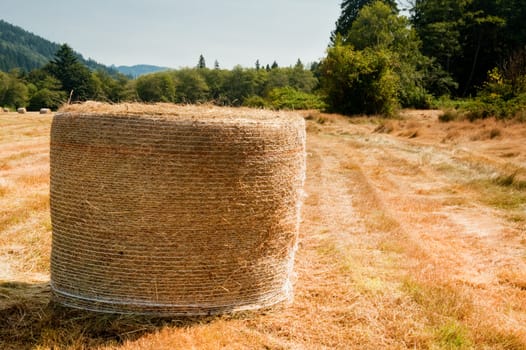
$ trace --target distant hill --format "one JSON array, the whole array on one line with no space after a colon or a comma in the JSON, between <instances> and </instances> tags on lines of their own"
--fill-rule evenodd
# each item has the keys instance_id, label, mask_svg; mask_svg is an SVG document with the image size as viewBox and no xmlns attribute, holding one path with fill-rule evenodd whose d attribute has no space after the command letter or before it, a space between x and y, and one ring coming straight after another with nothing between
<instances>
[{"instance_id":1,"label":"distant hill","mask_svg":"<svg viewBox=\"0 0 526 350\"><path fill-rule=\"evenodd\" d=\"M20 68L27 71L42 67L53 58L60 45L29 32L20 27L10 24L0 19L0 71L9 71L16 68ZM78 58L92 70L101 69L108 71L112 75L117 71L90 59L85 59L82 55L77 53Z\"/></svg>"},{"instance_id":2,"label":"distant hill","mask_svg":"<svg viewBox=\"0 0 526 350\"><path fill-rule=\"evenodd\" d=\"M112 66L112 68L125 75L135 78L139 76L151 73L153 73L161 71L169 70L171 68L150 65L140 64L142 65L126 66L117 66L119 67Z\"/></svg>"}]
</instances>

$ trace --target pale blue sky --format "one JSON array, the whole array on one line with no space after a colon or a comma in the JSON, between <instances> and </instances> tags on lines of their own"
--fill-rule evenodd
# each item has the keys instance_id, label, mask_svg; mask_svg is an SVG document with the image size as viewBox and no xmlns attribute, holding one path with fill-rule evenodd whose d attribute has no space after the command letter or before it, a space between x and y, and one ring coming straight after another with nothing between
<instances>
[{"instance_id":1,"label":"pale blue sky","mask_svg":"<svg viewBox=\"0 0 526 350\"><path fill-rule=\"evenodd\" d=\"M238 63L246 67L253 66L258 58L262 64L272 63L275 59L281 67L293 65L299 57L305 64L323 57L335 22L340 14L340 0L195 0L191 1L169 0L3 0L0 9L0 18L57 43L67 43L83 55L107 65L151 64L176 68L196 65L199 55L203 54L210 68L216 58L222 68L231 68Z\"/></svg>"}]
</instances>

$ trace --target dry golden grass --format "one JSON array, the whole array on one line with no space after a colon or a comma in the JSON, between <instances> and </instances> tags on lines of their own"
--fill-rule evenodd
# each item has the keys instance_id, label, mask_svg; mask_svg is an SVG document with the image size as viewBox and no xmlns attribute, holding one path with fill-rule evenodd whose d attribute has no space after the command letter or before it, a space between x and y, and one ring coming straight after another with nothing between
<instances>
[{"instance_id":1,"label":"dry golden grass","mask_svg":"<svg viewBox=\"0 0 526 350\"><path fill-rule=\"evenodd\" d=\"M380 122L375 119L352 119L308 111L308 169L300 246L296 260L295 303L256 312L209 318L183 318L161 319L132 316L103 315L63 308L49 303L50 295L47 272L51 230L47 204L47 156L41 153L48 143L49 115L0 116L0 146L0 180L0 348L7 349L526 349L526 199L524 181L526 163L525 124L508 125L497 121L438 123L439 112L406 111L402 118L389 121L391 130L375 131ZM418 137L409 138L409 130L418 130ZM499 130L500 134L491 138L492 129Z\"/></svg>"}]
</instances>

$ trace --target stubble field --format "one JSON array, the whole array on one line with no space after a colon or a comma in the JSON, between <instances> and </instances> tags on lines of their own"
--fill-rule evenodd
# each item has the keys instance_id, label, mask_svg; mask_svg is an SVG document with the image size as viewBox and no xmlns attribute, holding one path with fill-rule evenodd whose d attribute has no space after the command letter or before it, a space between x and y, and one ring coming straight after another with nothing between
<instances>
[{"instance_id":1,"label":"stubble field","mask_svg":"<svg viewBox=\"0 0 526 350\"><path fill-rule=\"evenodd\" d=\"M371 349L526 349L526 125L489 121L440 123L436 111L403 111L400 119L353 118L302 111L308 122L306 197L303 207L299 249L296 258L295 298L292 304L260 311L217 317L167 319L96 314L63 308L50 302L49 277L49 255L51 247L51 224L49 216L49 141L51 115L0 113L0 349Z\"/></svg>"}]
</instances>

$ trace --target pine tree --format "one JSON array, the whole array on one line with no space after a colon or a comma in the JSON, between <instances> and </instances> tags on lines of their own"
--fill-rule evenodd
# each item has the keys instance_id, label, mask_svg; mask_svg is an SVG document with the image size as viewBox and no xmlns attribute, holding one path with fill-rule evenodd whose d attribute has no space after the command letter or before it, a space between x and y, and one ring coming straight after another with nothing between
<instances>
[{"instance_id":1,"label":"pine tree","mask_svg":"<svg viewBox=\"0 0 526 350\"><path fill-rule=\"evenodd\" d=\"M256 60L255 65L256 70L259 71L261 67L260 64L259 60L260 59Z\"/></svg>"},{"instance_id":2,"label":"pine tree","mask_svg":"<svg viewBox=\"0 0 526 350\"><path fill-rule=\"evenodd\" d=\"M206 68L206 64L204 56L201 54L199 58L198 65L197 67L200 69Z\"/></svg>"},{"instance_id":3,"label":"pine tree","mask_svg":"<svg viewBox=\"0 0 526 350\"><path fill-rule=\"evenodd\" d=\"M412 21L413 26L423 42L422 51L426 56L431 57L447 71L459 84L458 94L465 96L476 93L477 87L482 85L486 79L488 71L499 65L517 50L523 48L526 41L526 31L519 22L523 23L526 18L526 12L523 0L482 1L432 0L416 0L413 10Z\"/></svg>"},{"instance_id":4,"label":"pine tree","mask_svg":"<svg viewBox=\"0 0 526 350\"><path fill-rule=\"evenodd\" d=\"M349 31L353 23L356 19L361 9L366 5L372 4L375 0L343 0L340 6L341 8L341 14L339 18L336 23L336 28L331 34L331 44L334 44L337 36L345 37ZM392 8L393 12L397 14L398 10L397 5L395 0L377 0L383 2Z\"/></svg>"},{"instance_id":5,"label":"pine tree","mask_svg":"<svg viewBox=\"0 0 526 350\"><path fill-rule=\"evenodd\" d=\"M73 50L67 44L63 44L58 50L55 55L55 57L44 69L60 81L63 89L68 95L71 94L72 100L81 101L86 100L92 97L94 93L94 88L91 83L91 73L87 67L80 63Z\"/></svg>"},{"instance_id":6,"label":"pine tree","mask_svg":"<svg viewBox=\"0 0 526 350\"><path fill-rule=\"evenodd\" d=\"M297 62L296 63L294 68L302 70L304 69L304 65L300 59L298 58Z\"/></svg>"},{"instance_id":7,"label":"pine tree","mask_svg":"<svg viewBox=\"0 0 526 350\"><path fill-rule=\"evenodd\" d=\"M214 69L219 70L220 68L219 62L216 60L214 62Z\"/></svg>"},{"instance_id":8,"label":"pine tree","mask_svg":"<svg viewBox=\"0 0 526 350\"><path fill-rule=\"evenodd\" d=\"M271 67L271 69L274 69L279 68L278 63L275 61L274 61Z\"/></svg>"}]
</instances>

